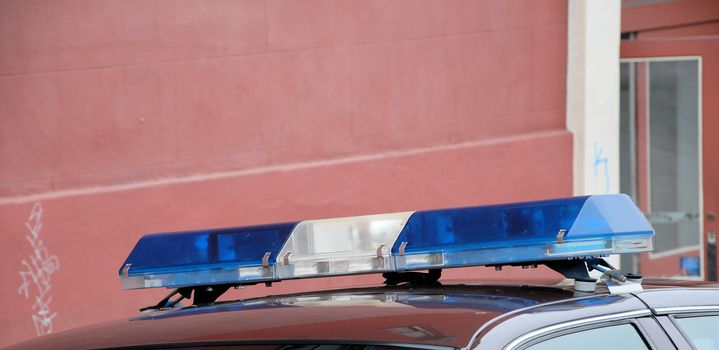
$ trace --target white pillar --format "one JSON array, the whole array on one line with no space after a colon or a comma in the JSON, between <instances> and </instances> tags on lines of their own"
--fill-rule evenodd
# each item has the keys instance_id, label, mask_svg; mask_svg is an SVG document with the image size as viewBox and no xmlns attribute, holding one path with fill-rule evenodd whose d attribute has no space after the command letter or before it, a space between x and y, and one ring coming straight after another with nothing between
<instances>
[{"instance_id":1,"label":"white pillar","mask_svg":"<svg viewBox=\"0 0 719 350\"><path fill-rule=\"evenodd\" d=\"M573 190L575 195L619 193L619 57L621 0L569 0L568 38L567 95L567 127L573 134ZM619 266L619 257L612 257L609 263Z\"/></svg>"}]
</instances>

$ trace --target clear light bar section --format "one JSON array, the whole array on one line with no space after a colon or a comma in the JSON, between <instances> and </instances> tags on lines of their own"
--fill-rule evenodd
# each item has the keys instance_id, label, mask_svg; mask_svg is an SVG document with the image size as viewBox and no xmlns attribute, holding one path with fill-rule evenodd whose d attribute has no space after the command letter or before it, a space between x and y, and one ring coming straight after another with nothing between
<instances>
[{"instance_id":1,"label":"clear light bar section","mask_svg":"<svg viewBox=\"0 0 719 350\"><path fill-rule=\"evenodd\" d=\"M651 251L654 232L644 216L629 197L620 194L616 195L598 195L532 202L417 212L411 216L392 249L395 268L399 271L432 268L506 264L566 259L576 257L604 256L609 254Z\"/></svg>"},{"instance_id":2,"label":"clear light bar section","mask_svg":"<svg viewBox=\"0 0 719 350\"><path fill-rule=\"evenodd\" d=\"M141 238L120 269L119 273L124 289L131 289L165 287L165 288L229 283L247 281L264 281L277 279L271 263L297 223L278 224L173 233L151 234Z\"/></svg>"},{"instance_id":3,"label":"clear light bar section","mask_svg":"<svg viewBox=\"0 0 719 350\"><path fill-rule=\"evenodd\" d=\"M281 279L317 276L392 271L391 248L413 211L396 213L321 220L302 221L295 228L284 246L276 258L276 270Z\"/></svg>"}]
</instances>

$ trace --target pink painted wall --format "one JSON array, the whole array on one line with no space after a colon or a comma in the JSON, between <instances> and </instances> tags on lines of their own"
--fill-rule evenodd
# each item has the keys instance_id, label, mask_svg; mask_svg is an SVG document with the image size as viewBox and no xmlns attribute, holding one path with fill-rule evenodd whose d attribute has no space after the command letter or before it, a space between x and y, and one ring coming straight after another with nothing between
<instances>
[{"instance_id":1,"label":"pink painted wall","mask_svg":"<svg viewBox=\"0 0 719 350\"><path fill-rule=\"evenodd\" d=\"M571 195L571 135L565 130L566 0L520 1L354 1L348 0L308 1L0 1L0 220L3 243L0 247L0 346L35 336L33 298L40 294L31 282L27 298L20 294L22 263L32 254L26 223L36 202L43 207L39 236L48 254L60 260L42 300L52 299L47 309L57 316L43 325L55 331L134 314L137 308L157 302L165 290L121 292L116 271L139 236L144 233L510 201ZM282 282L271 289L249 288L235 293L233 297L378 281L376 275L359 278ZM470 273L495 279L507 276L480 269ZM448 277L467 277L468 270L455 270ZM516 271L513 278L529 278L528 274Z\"/></svg>"}]
</instances>

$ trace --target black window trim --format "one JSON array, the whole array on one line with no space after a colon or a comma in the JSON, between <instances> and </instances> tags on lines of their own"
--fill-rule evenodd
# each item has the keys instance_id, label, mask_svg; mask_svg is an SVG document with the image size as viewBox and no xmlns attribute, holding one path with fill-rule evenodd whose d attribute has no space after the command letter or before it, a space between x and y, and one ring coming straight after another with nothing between
<instances>
[{"instance_id":1,"label":"black window trim","mask_svg":"<svg viewBox=\"0 0 719 350\"><path fill-rule=\"evenodd\" d=\"M677 345L674 338L670 336L665 328L656 316L652 315L653 316L641 317L635 319L644 335L646 335L646 341L652 345L651 347L657 349L673 349L678 350L685 349Z\"/></svg>"}]
</instances>

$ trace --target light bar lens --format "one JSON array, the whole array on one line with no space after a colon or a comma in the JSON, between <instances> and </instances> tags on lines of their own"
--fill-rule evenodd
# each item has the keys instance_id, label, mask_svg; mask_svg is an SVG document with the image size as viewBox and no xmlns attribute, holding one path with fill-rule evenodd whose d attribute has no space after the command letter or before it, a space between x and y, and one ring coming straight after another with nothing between
<instances>
[{"instance_id":1,"label":"light bar lens","mask_svg":"<svg viewBox=\"0 0 719 350\"><path fill-rule=\"evenodd\" d=\"M285 279L311 276L332 275L392 270L390 252L391 248L412 212L398 213L320 220L303 221L297 225L287 242L277 257L277 266L279 278Z\"/></svg>"},{"instance_id":2,"label":"light bar lens","mask_svg":"<svg viewBox=\"0 0 719 350\"><path fill-rule=\"evenodd\" d=\"M160 287L172 287L228 283L240 281L274 279L274 273L268 263L277 253L289 236L296 223L280 224L186 232L146 235L140 239L120 270L120 275L125 289Z\"/></svg>"},{"instance_id":3,"label":"light bar lens","mask_svg":"<svg viewBox=\"0 0 719 350\"><path fill-rule=\"evenodd\" d=\"M149 235L140 240L119 271L124 289L160 287L176 287L233 283L248 283L310 277L424 269L540 262L550 260L603 256L611 254L652 251L654 232L642 213L627 195L596 195L534 202L362 216L247 227Z\"/></svg>"},{"instance_id":4,"label":"light bar lens","mask_svg":"<svg viewBox=\"0 0 719 350\"><path fill-rule=\"evenodd\" d=\"M392 252L397 270L503 264L564 259L575 257L601 256L616 253L631 253L651 250L653 230L631 199L624 195L600 195L534 202L416 212L410 219L393 247Z\"/></svg>"}]
</instances>

